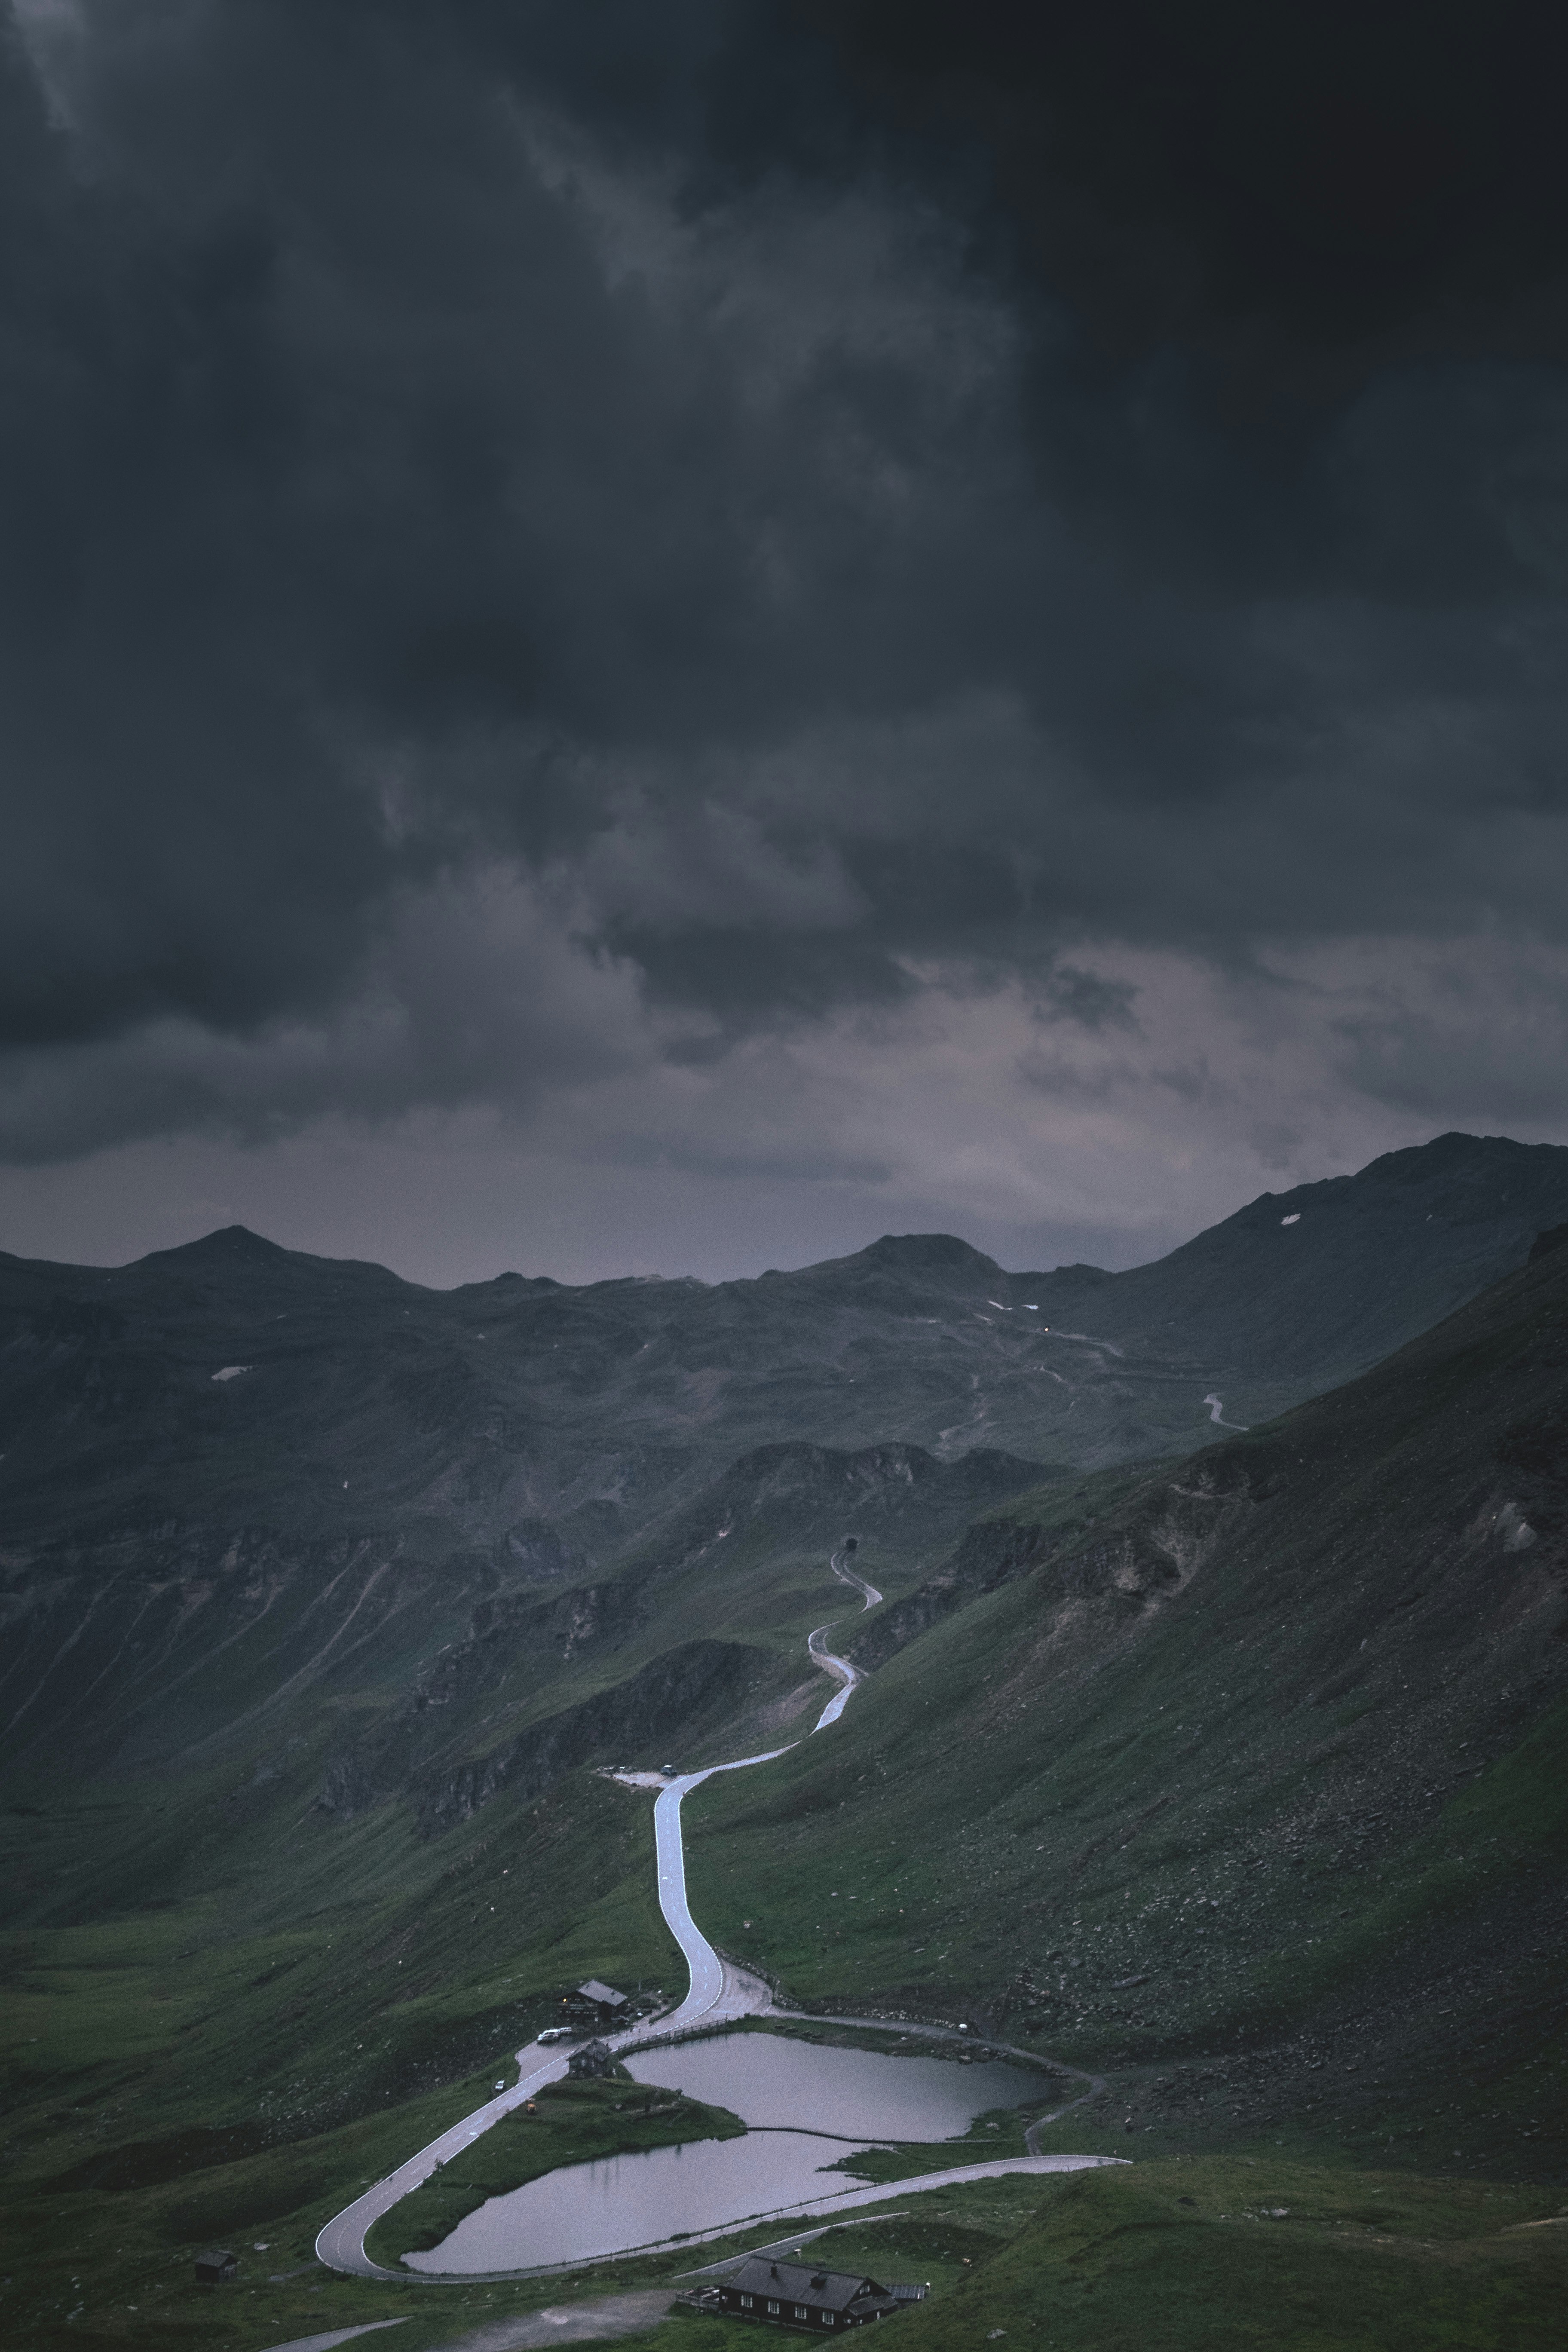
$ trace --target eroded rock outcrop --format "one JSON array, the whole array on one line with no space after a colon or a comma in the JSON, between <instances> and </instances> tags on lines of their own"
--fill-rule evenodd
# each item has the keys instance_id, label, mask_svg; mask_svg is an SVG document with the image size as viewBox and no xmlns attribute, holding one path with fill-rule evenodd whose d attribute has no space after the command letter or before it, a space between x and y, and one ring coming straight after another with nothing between
<instances>
[{"instance_id":1,"label":"eroded rock outcrop","mask_svg":"<svg viewBox=\"0 0 1568 2352\"><path fill-rule=\"evenodd\" d=\"M342 1822L390 1798L413 1801L425 1833L437 1832L470 1817L504 1790L525 1801L537 1797L565 1772L590 1764L648 1759L651 1749L689 1753L693 1741L742 1710L777 1674L770 1653L721 1640L698 1640L679 1645L649 1661L631 1676L534 1721L479 1753L429 1757L422 1723L402 1711L335 1756L329 1764L317 1808Z\"/></svg>"},{"instance_id":2,"label":"eroded rock outcrop","mask_svg":"<svg viewBox=\"0 0 1568 2352\"><path fill-rule=\"evenodd\" d=\"M633 1677L529 1727L487 1754L420 1777L413 1790L425 1832L435 1833L468 1818L504 1789L525 1801L541 1794L562 1773L584 1764L636 1759L644 1748L690 1741L693 1735L739 1709L763 1684L773 1664L765 1652L720 1641L697 1641L682 1645L652 1661Z\"/></svg>"}]
</instances>

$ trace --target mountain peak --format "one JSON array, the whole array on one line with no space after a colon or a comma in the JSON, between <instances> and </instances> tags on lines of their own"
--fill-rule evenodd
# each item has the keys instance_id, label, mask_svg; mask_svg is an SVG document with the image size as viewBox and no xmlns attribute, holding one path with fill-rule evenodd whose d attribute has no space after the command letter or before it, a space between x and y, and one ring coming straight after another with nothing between
<instances>
[{"instance_id":1,"label":"mountain peak","mask_svg":"<svg viewBox=\"0 0 1568 2352\"><path fill-rule=\"evenodd\" d=\"M860 1261L909 1272L937 1270L983 1273L989 1276L1000 1271L996 1262L957 1236L941 1233L883 1236L858 1254Z\"/></svg>"},{"instance_id":2,"label":"mountain peak","mask_svg":"<svg viewBox=\"0 0 1568 2352\"><path fill-rule=\"evenodd\" d=\"M139 1263L144 1264L178 1262L182 1265L254 1263L277 1264L289 1258L292 1253L237 1223L214 1231L193 1242L149 1254Z\"/></svg>"},{"instance_id":3,"label":"mountain peak","mask_svg":"<svg viewBox=\"0 0 1568 2352\"><path fill-rule=\"evenodd\" d=\"M1449 1130L1422 1144L1395 1150L1373 1160L1350 1181L1396 1181L1436 1176L1459 1171L1492 1172L1531 1166L1544 1167L1563 1151L1563 1146L1524 1144L1507 1137L1473 1135L1460 1130Z\"/></svg>"}]
</instances>

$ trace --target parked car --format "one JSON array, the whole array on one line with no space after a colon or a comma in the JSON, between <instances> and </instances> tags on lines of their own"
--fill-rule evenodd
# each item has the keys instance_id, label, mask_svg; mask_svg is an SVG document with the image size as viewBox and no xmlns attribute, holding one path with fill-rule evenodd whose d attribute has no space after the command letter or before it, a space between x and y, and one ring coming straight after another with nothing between
<instances>
[{"instance_id":1,"label":"parked car","mask_svg":"<svg viewBox=\"0 0 1568 2352\"><path fill-rule=\"evenodd\" d=\"M542 2045L573 2039L572 2028L563 2026L546 2028L540 2032L536 2038L537 2042Z\"/></svg>"}]
</instances>

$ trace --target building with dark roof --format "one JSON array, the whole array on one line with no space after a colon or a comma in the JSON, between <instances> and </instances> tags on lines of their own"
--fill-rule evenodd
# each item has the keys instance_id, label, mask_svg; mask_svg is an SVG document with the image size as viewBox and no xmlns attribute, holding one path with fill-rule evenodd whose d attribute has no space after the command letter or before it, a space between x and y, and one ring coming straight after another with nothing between
<instances>
[{"instance_id":1,"label":"building with dark roof","mask_svg":"<svg viewBox=\"0 0 1568 2352\"><path fill-rule=\"evenodd\" d=\"M757 2255L747 2258L717 2289L717 2308L726 2314L766 2324L820 2331L858 2326L877 2322L925 2295L925 2286L885 2285L861 2273L837 2273Z\"/></svg>"},{"instance_id":2,"label":"building with dark roof","mask_svg":"<svg viewBox=\"0 0 1568 2352\"><path fill-rule=\"evenodd\" d=\"M614 2074L617 2062L608 2046L599 2039L595 2039L571 2053L567 2062L568 2076L580 2079L603 2079Z\"/></svg>"},{"instance_id":3,"label":"building with dark roof","mask_svg":"<svg viewBox=\"0 0 1568 2352\"><path fill-rule=\"evenodd\" d=\"M590 1979L576 1989L579 1999L596 2006L606 2019L614 2016L627 2006L628 1997L600 1980Z\"/></svg>"}]
</instances>

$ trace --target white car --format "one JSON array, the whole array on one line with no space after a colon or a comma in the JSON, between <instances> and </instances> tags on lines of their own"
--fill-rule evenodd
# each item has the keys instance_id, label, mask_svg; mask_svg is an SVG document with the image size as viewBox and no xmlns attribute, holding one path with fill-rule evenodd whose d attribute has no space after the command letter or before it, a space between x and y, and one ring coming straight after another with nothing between
<instances>
[{"instance_id":1,"label":"white car","mask_svg":"<svg viewBox=\"0 0 1568 2352\"><path fill-rule=\"evenodd\" d=\"M542 2030L536 2037L537 2043L541 2045L557 2042L573 2038L572 2030L567 2027L554 2027Z\"/></svg>"}]
</instances>

